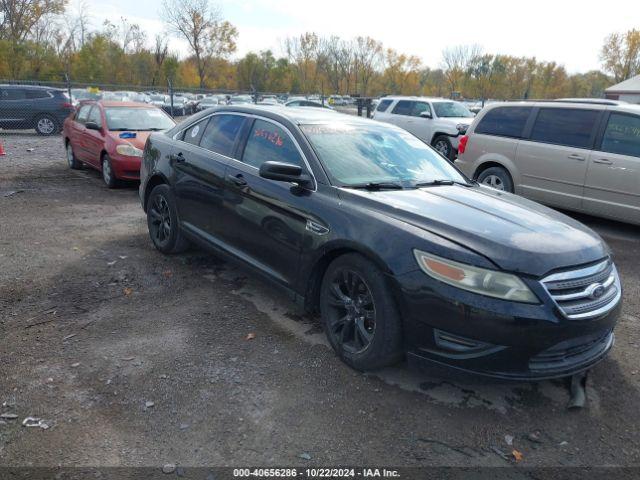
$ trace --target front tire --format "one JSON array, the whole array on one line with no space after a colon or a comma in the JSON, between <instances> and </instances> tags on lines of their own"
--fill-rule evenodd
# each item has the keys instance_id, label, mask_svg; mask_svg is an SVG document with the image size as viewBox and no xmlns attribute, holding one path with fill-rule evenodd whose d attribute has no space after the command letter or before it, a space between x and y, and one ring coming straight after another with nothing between
<instances>
[{"instance_id":1,"label":"front tire","mask_svg":"<svg viewBox=\"0 0 640 480\"><path fill-rule=\"evenodd\" d=\"M450 140L446 135L440 135L433 139L432 145L439 153L452 162L454 159L454 150Z\"/></svg>"},{"instance_id":2,"label":"front tire","mask_svg":"<svg viewBox=\"0 0 640 480\"><path fill-rule=\"evenodd\" d=\"M330 264L323 278L320 295L320 311L328 340L336 352L345 363L358 370L367 371L383 368L397 363L402 358L401 323L399 314L385 277L377 266L362 256L354 253L340 256Z\"/></svg>"},{"instance_id":3,"label":"front tire","mask_svg":"<svg viewBox=\"0 0 640 480\"><path fill-rule=\"evenodd\" d=\"M484 170L478 175L477 180L480 183L491 187L497 190L513 193L514 189L513 182L510 175L507 170L502 167L491 167Z\"/></svg>"},{"instance_id":4,"label":"front tire","mask_svg":"<svg viewBox=\"0 0 640 480\"><path fill-rule=\"evenodd\" d=\"M39 135L46 136L54 135L60 131L59 123L51 116L46 114L42 114L36 118L34 127L36 131Z\"/></svg>"},{"instance_id":5,"label":"front tire","mask_svg":"<svg viewBox=\"0 0 640 480\"><path fill-rule=\"evenodd\" d=\"M110 158L107 154L104 154L102 158L102 174L103 180L106 186L111 189L116 188L118 184L118 180L116 177Z\"/></svg>"},{"instance_id":6,"label":"front tire","mask_svg":"<svg viewBox=\"0 0 640 480\"><path fill-rule=\"evenodd\" d=\"M70 141L68 141L66 145L66 155L68 164L70 168L76 170L81 168L82 167L82 163L76 159L74 152L73 151Z\"/></svg>"},{"instance_id":7,"label":"front tire","mask_svg":"<svg viewBox=\"0 0 640 480\"><path fill-rule=\"evenodd\" d=\"M155 247L164 254L171 254L183 252L189 247L189 243L180 230L175 199L168 185L164 184L155 187L150 194L147 202L147 220L150 237Z\"/></svg>"}]
</instances>

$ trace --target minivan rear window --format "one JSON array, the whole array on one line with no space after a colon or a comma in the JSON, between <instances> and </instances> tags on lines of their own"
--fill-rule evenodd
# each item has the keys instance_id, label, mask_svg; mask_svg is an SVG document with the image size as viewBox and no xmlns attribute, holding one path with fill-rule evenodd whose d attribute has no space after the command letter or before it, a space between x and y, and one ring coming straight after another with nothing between
<instances>
[{"instance_id":1,"label":"minivan rear window","mask_svg":"<svg viewBox=\"0 0 640 480\"><path fill-rule=\"evenodd\" d=\"M536 141L580 148L591 148L591 141L595 125L600 112L596 110L561 108L542 108L539 112L531 133L531 140Z\"/></svg>"},{"instance_id":2,"label":"minivan rear window","mask_svg":"<svg viewBox=\"0 0 640 480\"><path fill-rule=\"evenodd\" d=\"M603 137L601 151L617 154L640 157L640 116L617 113L611 113Z\"/></svg>"},{"instance_id":3,"label":"minivan rear window","mask_svg":"<svg viewBox=\"0 0 640 480\"><path fill-rule=\"evenodd\" d=\"M484 115L475 129L473 133L517 138L522 138L525 125L533 108L531 107L498 107L491 110Z\"/></svg>"}]
</instances>

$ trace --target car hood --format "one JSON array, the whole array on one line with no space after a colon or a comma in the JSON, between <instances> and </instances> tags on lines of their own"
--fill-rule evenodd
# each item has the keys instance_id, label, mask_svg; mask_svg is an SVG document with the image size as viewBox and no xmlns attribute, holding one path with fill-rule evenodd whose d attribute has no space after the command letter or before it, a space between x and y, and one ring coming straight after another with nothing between
<instances>
[{"instance_id":1,"label":"car hood","mask_svg":"<svg viewBox=\"0 0 640 480\"><path fill-rule=\"evenodd\" d=\"M446 238L478 253L489 259L503 270L517 272L540 277L555 269L575 266L599 260L609 255L608 248L597 234L582 224L556 211L520 197L481 186L469 187L454 185L450 186L438 186L406 190L371 191L348 189L341 189L341 195L345 200L349 198L367 208L373 209L412 225Z\"/></svg>"},{"instance_id":2,"label":"car hood","mask_svg":"<svg viewBox=\"0 0 640 480\"><path fill-rule=\"evenodd\" d=\"M145 144L147 139L152 132L150 131L110 131L109 134L116 142L116 144L121 144L124 142L130 143L130 144L139 149L144 149ZM121 135L124 134L135 134L135 138L122 138Z\"/></svg>"},{"instance_id":3,"label":"car hood","mask_svg":"<svg viewBox=\"0 0 640 480\"><path fill-rule=\"evenodd\" d=\"M441 120L447 121L452 123L469 125L473 122L474 118L464 117L437 117Z\"/></svg>"}]
</instances>

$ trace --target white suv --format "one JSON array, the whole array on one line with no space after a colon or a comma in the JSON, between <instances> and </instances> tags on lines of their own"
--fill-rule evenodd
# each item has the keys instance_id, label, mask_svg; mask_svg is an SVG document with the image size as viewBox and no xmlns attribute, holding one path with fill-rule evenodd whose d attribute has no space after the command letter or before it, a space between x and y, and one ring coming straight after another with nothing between
<instances>
[{"instance_id":1,"label":"white suv","mask_svg":"<svg viewBox=\"0 0 640 480\"><path fill-rule=\"evenodd\" d=\"M379 121L391 123L401 127L432 146L448 159L453 160L457 154L459 139L464 134L474 118L474 114L462 103L442 98L416 97L385 97L380 100L372 118Z\"/></svg>"}]
</instances>

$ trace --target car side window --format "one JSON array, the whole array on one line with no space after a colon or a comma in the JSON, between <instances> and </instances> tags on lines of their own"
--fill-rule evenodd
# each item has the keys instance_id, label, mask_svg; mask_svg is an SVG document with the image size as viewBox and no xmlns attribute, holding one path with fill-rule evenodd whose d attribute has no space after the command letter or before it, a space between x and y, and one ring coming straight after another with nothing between
<instances>
[{"instance_id":1,"label":"car side window","mask_svg":"<svg viewBox=\"0 0 640 480\"><path fill-rule=\"evenodd\" d=\"M388 99L386 100L381 100L376 109L376 111L381 112L382 112L386 111L392 102L393 101Z\"/></svg>"},{"instance_id":2,"label":"car side window","mask_svg":"<svg viewBox=\"0 0 640 480\"><path fill-rule=\"evenodd\" d=\"M426 112L430 114L431 114L431 109L428 103L424 102L414 102L414 105L411 114L413 116L420 117L421 113Z\"/></svg>"},{"instance_id":3,"label":"car side window","mask_svg":"<svg viewBox=\"0 0 640 480\"><path fill-rule=\"evenodd\" d=\"M514 138L522 138L524 129L533 107L497 107L487 112L481 119L473 133L507 137Z\"/></svg>"},{"instance_id":4,"label":"car side window","mask_svg":"<svg viewBox=\"0 0 640 480\"><path fill-rule=\"evenodd\" d=\"M200 143L201 147L212 151L219 154L231 157L233 153L233 149L235 142L244 122L244 117L236 115L221 114L212 116L202 136Z\"/></svg>"},{"instance_id":5,"label":"car side window","mask_svg":"<svg viewBox=\"0 0 640 480\"><path fill-rule=\"evenodd\" d=\"M300 101L294 101L289 103L289 106L300 106Z\"/></svg>"},{"instance_id":6,"label":"car side window","mask_svg":"<svg viewBox=\"0 0 640 480\"><path fill-rule=\"evenodd\" d=\"M26 97L24 89L16 88L10 88L6 89L3 89L0 96L0 100L24 100Z\"/></svg>"},{"instance_id":7,"label":"car side window","mask_svg":"<svg viewBox=\"0 0 640 480\"><path fill-rule=\"evenodd\" d=\"M182 139L185 142L195 145L199 145L205 128L209 118L207 118L196 123L185 130Z\"/></svg>"},{"instance_id":8,"label":"car side window","mask_svg":"<svg viewBox=\"0 0 640 480\"><path fill-rule=\"evenodd\" d=\"M640 116L627 114L615 113L611 113L603 136L601 148L602 151L610 153L640 157Z\"/></svg>"},{"instance_id":9,"label":"car side window","mask_svg":"<svg viewBox=\"0 0 640 480\"><path fill-rule=\"evenodd\" d=\"M414 106L415 102L411 101L404 100L400 100L395 106L392 111L393 114L411 116Z\"/></svg>"},{"instance_id":10,"label":"car side window","mask_svg":"<svg viewBox=\"0 0 640 480\"><path fill-rule=\"evenodd\" d=\"M531 140L580 148L591 148L591 138L600 112L596 110L560 108L542 108L539 112L531 133Z\"/></svg>"},{"instance_id":11,"label":"car side window","mask_svg":"<svg viewBox=\"0 0 640 480\"><path fill-rule=\"evenodd\" d=\"M76 121L83 124L87 121L89 113L92 107L92 105L88 104L90 105L83 105L78 112L75 118L75 122Z\"/></svg>"},{"instance_id":12,"label":"car side window","mask_svg":"<svg viewBox=\"0 0 640 480\"><path fill-rule=\"evenodd\" d=\"M282 128L270 122L257 119L254 123L248 138L243 154L242 161L247 164L259 168L265 161L275 161L293 164L303 166L303 160L292 139Z\"/></svg>"},{"instance_id":13,"label":"car side window","mask_svg":"<svg viewBox=\"0 0 640 480\"><path fill-rule=\"evenodd\" d=\"M34 90L27 90L25 91L27 100L28 99L33 99L50 98L51 96L48 91L44 90L36 89L32 89Z\"/></svg>"},{"instance_id":14,"label":"car side window","mask_svg":"<svg viewBox=\"0 0 640 480\"><path fill-rule=\"evenodd\" d=\"M91 110L87 118L87 121L96 123L99 127L102 127L102 121L100 109L98 106L94 105L94 106Z\"/></svg>"}]
</instances>

